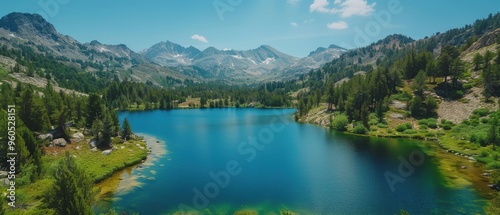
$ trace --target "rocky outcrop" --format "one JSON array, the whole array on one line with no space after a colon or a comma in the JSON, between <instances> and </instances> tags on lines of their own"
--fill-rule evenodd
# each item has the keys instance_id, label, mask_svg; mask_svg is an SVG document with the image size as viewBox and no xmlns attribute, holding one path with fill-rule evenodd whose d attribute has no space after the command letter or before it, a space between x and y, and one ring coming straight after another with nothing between
<instances>
[{"instance_id":1,"label":"rocky outcrop","mask_svg":"<svg viewBox=\"0 0 500 215\"><path fill-rule=\"evenodd\" d=\"M500 29L497 29L483 36L466 50L464 53L468 53L479 50L479 49L492 45L496 43L500 35Z\"/></svg>"},{"instance_id":2,"label":"rocky outcrop","mask_svg":"<svg viewBox=\"0 0 500 215\"><path fill-rule=\"evenodd\" d=\"M65 147L67 145L67 141L65 139L61 138L57 139L56 139L51 142L56 146L63 147Z\"/></svg>"},{"instance_id":3,"label":"rocky outcrop","mask_svg":"<svg viewBox=\"0 0 500 215\"><path fill-rule=\"evenodd\" d=\"M70 137L73 139L77 141L80 141L84 139L86 137L82 134L84 133L79 132L74 134Z\"/></svg>"}]
</instances>

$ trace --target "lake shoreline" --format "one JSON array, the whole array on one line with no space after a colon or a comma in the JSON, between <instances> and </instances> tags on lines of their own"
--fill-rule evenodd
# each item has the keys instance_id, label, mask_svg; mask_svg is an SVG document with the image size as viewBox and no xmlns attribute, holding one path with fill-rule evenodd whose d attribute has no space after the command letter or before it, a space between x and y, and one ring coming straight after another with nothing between
<instances>
[{"instance_id":1,"label":"lake shoreline","mask_svg":"<svg viewBox=\"0 0 500 215\"><path fill-rule=\"evenodd\" d=\"M129 162L131 164L123 167L124 168L117 169L110 175L104 178L95 184L96 188L100 189L97 199L106 201L107 196L125 192L125 193L144 185L138 182L139 176L133 176L134 171L141 169L145 170L147 167L152 166L161 158L167 154L166 146L164 141L152 135L140 133L136 136L139 136L142 142L145 142L148 153L146 155L143 160Z\"/></svg>"},{"instance_id":2,"label":"lake shoreline","mask_svg":"<svg viewBox=\"0 0 500 215\"><path fill-rule=\"evenodd\" d=\"M327 129L329 129L348 135L364 137L371 137L393 139L405 139L422 141L424 145L425 142L434 143L437 150L435 157L439 160L439 167L444 176L447 177L449 185L455 187L459 187L470 186L477 190L479 194L489 201L492 197L493 190L488 186L490 183L488 178L480 175L489 171L486 167L486 163L477 160L471 155L454 151L446 147L438 137L423 137L418 135L398 134L376 134L369 132L366 134L359 134L347 131L337 131L321 121L310 121L300 120L296 123L312 124ZM467 171L471 170L475 175Z\"/></svg>"}]
</instances>

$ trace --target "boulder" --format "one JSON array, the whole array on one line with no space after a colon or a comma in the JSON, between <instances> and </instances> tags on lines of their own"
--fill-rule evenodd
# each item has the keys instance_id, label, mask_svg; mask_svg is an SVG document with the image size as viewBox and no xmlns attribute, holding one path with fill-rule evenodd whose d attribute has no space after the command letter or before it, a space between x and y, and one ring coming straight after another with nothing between
<instances>
[{"instance_id":1,"label":"boulder","mask_svg":"<svg viewBox=\"0 0 500 215\"><path fill-rule=\"evenodd\" d=\"M95 148L96 146L96 141L94 140L92 140L88 143L90 148Z\"/></svg>"},{"instance_id":2,"label":"boulder","mask_svg":"<svg viewBox=\"0 0 500 215\"><path fill-rule=\"evenodd\" d=\"M388 116L391 118L396 119L404 119L405 117L401 114L396 113L392 113Z\"/></svg>"},{"instance_id":3,"label":"boulder","mask_svg":"<svg viewBox=\"0 0 500 215\"><path fill-rule=\"evenodd\" d=\"M103 155L107 155L111 154L112 150L106 150L102 152Z\"/></svg>"},{"instance_id":4,"label":"boulder","mask_svg":"<svg viewBox=\"0 0 500 215\"><path fill-rule=\"evenodd\" d=\"M10 180L6 178L2 179L0 179L0 185L5 186L9 186L10 184Z\"/></svg>"},{"instance_id":5,"label":"boulder","mask_svg":"<svg viewBox=\"0 0 500 215\"><path fill-rule=\"evenodd\" d=\"M70 137L73 139L78 140L82 140L86 137L82 134L84 133L79 132L74 134Z\"/></svg>"},{"instance_id":6,"label":"boulder","mask_svg":"<svg viewBox=\"0 0 500 215\"><path fill-rule=\"evenodd\" d=\"M0 171L0 179L7 178L8 174L8 172L6 171Z\"/></svg>"},{"instance_id":7,"label":"boulder","mask_svg":"<svg viewBox=\"0 0 500 215\"><path fill-rule=\"evenodd\" d=\"M60 147L65 147L67 144L66 140L63 138L60 138L53 140L53 144Z\"/></svg>"},{"instance_id":8,"label":"boulder","mask_svg":"<svg viewBox=\"0 0 500 215\"><path fill-rule=\"evenodd\" d=\"M49 141L53 140L53 135L49 133L45 134L42 134L37 136L38 139L43 140L51 140Z\"/></svg>"},{"instance_id":9,"label":"boulder","mask_svg":"<svg viewBox=\"0 0 500 215\"><path fill-rule=\"evenodd\" d=\"M91 149L92 152L97 152L98 150L98 149L94 147L94 148Z\"/></svg>"}]
</instances>

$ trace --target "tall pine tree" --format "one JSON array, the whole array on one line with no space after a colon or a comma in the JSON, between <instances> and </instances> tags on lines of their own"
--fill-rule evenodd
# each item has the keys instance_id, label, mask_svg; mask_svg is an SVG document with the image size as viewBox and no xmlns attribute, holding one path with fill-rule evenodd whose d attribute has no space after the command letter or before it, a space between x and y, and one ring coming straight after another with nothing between
<instances>
[{"instance_id":1,"label":"tall pine tree","mask_svg":"<svg viewBox=\"0 0 500 215\"><path fill-rule=\"evenodd\" d=\"M58 215L73 215L77 214L82 215L93 215L92 205L94 202L96 193L93 189L94 185L91 179L82 168L78 167L74 159L70 156L69 152L66 152L65 157L59 161L57 168L53 174L55 181L50 190L44 195L43 200L44 203L47 207L55 210Z\"/></svg>"}]
</instances>

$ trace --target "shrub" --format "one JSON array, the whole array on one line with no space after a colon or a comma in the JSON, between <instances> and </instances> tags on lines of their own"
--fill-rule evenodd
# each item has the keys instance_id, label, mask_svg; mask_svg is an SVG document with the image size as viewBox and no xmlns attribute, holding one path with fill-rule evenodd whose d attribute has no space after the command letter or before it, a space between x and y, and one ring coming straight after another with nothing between
<instances>
[{"instance_id":1,"label":"shrub","mask_svg":"<svg viewBox=\"0 0 500 215\"><path fill-rule=\"evenodd\" d=\"M331 127L334 129L341 131L345 131L347 130L347 126L349 123L348 117L346 115L342 114L335 116L333 120L332 119Z\"/></svg>"},{"instance_id":2,"label":"shrub","mask_svg":"<svg viewBox=\"0 0 500 215\"><path fill-rule=\"evenodd\" d=\"M396 130L399 132L403 132L408 129L412 129L413 127L411 123L403 123L405 124L401 124L396 127Z\"/></svg>"},{"instance_id":3,"label":"shrub","mask_svg":"<svg viewBox=\"0 0 500 215\"><path fill-rule=\"evenodd\" d=\"M382 123L378 123L377 126L379 128L388 128L388 125Z\"/></svg>"},{"instance_id":4,"label":"shrub","mask_svg":"<svg viewBox=\"0 0 500 215\"><path fill-rule=\"evenodd\" d=\"M489 154L487 150L482 150L479 155L479 157L487 157Z\"/></svg>"},{"instance_id":5,"label":"shrub","mask_svg":"<svg viewBox=\"0 0 500 215\"><path fill-rule=\"evenodd\" d=\"M428 126L426 125L421 125L419 129L420 130L427 130L428 128Z\"/></svg>"},{"instance_id":6,"label":"shrub","mask_svg":"<svg viewBox=\"0 0 500 215\"><path fill-rule=\"evenodd\" d=\"M408 129L403 132L405 134L413 134L418 133L414 130L412 129Z\"/></svg>"},{"instance_id":7,"label":"shrub","mask_svg":"<svg viewBox=\"0 0 500 215\"><path fill-rule=\"evenodd\" d=\"M406 129L406 125L402 124L398 125L397 124L396 131L400 132L404 132Z\"/></svg>"},{"instance_id":8,"label":"shrub","mask_svg":"<svg viewBox=\"0 0 500 215\"><path fill-rule=\"evenodd\" d=\"M489 114L489 110L486 108L481 108L474 110L473 114L476 115L480 116L481 117L487 116Z\"/></svg>"},{"instance_id":9,"label":"shrub","mask_svg":"<svg viewBox=\"0 0 500 215\"><path fill-rule=\"evenodd\" d=\"M470 125L475 126L479 125L479 119L475 118L470 120Z\"/></svg>"},{"instance_id":10,"label":"shrub","mask_svg":"<svg viewBox=\"0 0 500 215\"><path fill-rule=\"evenodd\" d=\"M422 119L418 121L418 124L422 126L423 125L428 125L428 120L426 119Z\"/></svg>"},{"instance_id":11,"label":"shrub","mask_svg":"<svg viewBox=\"0 0 500 215\"><path fill-rule=\"evenodd\" d=\"M358 124L354 127L353 132L357 134L365 134L369 131L368 130L362 123L356 123Z\"/></svg>"},{"instance_id":12,"label":"shrub","mask_svg":"<svg viewBox=\"0 0 500 215\"><path fill-rule=\"evenodd\" d=\"M372 119L367 123L370 125L377 125L378 123L378 119Z\"/></svg>"},{"instance_id":13,"label":"shrub","mask_svg":"<svg viewBox=\"0 0 500 215\"><path fill-rule=\"evenodd\" d=\"M450 124L442 124L441 127L445 130L451 130L453 126Z\"/></svg>"},{"instance_id":14,"label":"shrub","mask_svg":"<svg viewBox=\"0 0 500 215\"><path fill-rule=\"evenodd\" d=\"M489 121L490 120L486 118L482 118L481 121L483 124L487 124Z\"/></svg>"}]
</instances>

